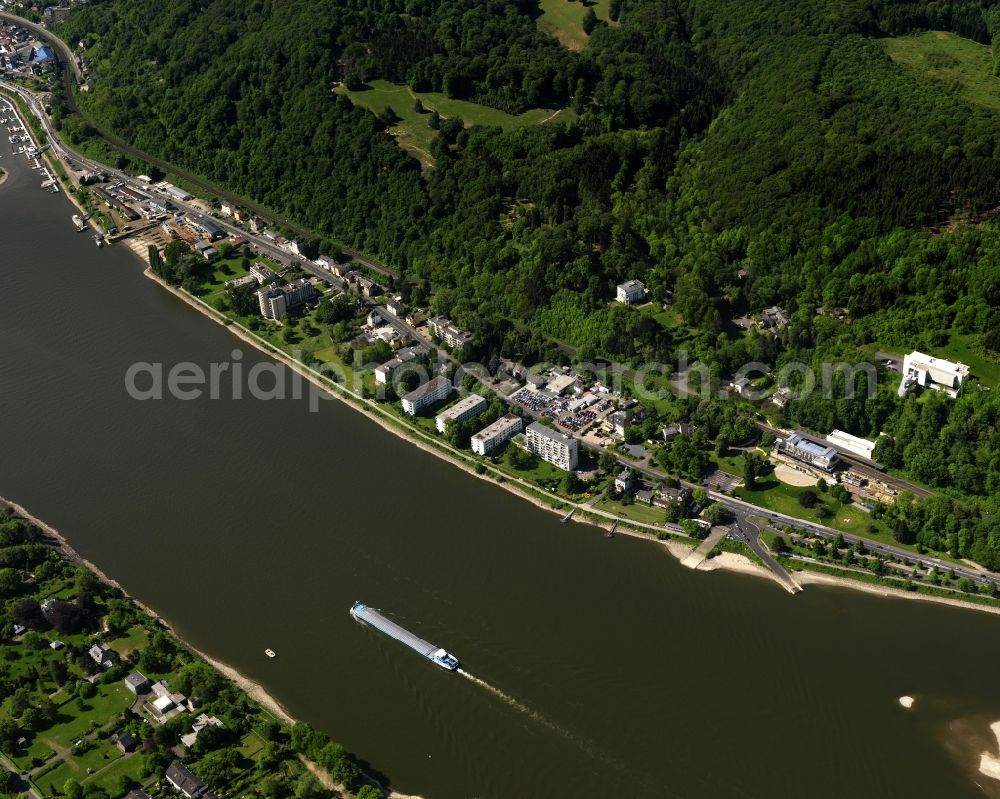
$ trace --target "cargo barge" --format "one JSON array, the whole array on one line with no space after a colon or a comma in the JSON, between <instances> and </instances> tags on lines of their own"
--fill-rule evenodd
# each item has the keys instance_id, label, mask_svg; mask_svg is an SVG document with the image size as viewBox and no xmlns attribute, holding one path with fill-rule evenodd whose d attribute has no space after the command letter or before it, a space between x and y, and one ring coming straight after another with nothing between
<instances>
[{"instance_id":1,"label":"cargo barge","mask_svg":"<svg viewBox=\"0 0 1000 799\"><path fill-rule=\"evenodd\" d=\"M442 668L452 671L458 670L460 664L459 660L445 650L414 635L385 617L376 610L360 602L356 602L350 609L351 615L356 619L374 628L407 646Z\"/></svg>"}]
</instances>

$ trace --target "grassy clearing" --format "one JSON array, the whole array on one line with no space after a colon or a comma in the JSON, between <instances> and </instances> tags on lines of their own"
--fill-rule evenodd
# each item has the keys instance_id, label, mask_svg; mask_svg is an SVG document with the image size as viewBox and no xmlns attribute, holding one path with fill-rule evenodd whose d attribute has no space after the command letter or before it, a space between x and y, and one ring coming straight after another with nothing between
<instances>
[{"instance_id":1,"label":"grassy clearing","mask_svg":"<svg viewBox=\"0 0 1000 799\"><path fill-rule=\"evenodd\" d=\"M971 374L976 377L985 385L995 388L1000 387L1000 362L988 359L976 343L977 337L952 333L948 345L941 349L941 356L953 360L969 365Z\"/></svg>"},{"instance_id":2,"label":"grassy clearing","mask_svg":"<svg viewBox=\"0 0 1000 799\"><path fill-rule=\"evenodd\" d=\"M939 31L930 31L915 35L885 39L886 51L893 60L956 94L968 103L1000 111L1000 79L992 74L992 58L988 47L950 33Z\"/></svg>"},{"instance_id":3,"label":"grassy clearing","mask_svg":"<svg viewBox=\"0 0 1000 799\"><path fill-rule=\"evenodd\" d=\"M338 90L348 96L355 105L360 105L379 115L389 107L400 121L389 130L401 147L415 155L426 168L434 163L429 149L437 133L429 124L431 111L437 111L440 116L447 118L460 117L468 124L498 126L505 130L557 120L569 120L572 116L572 110L531 109L517 116L486 106L462 100L453 99L440 92L413 92L408 86L395 84L382 80L375 80L365 90L351 91L342 86ZM419 97L425 109L424 114L415 111L415 102Z\"/></svg>"},{"instance_id":4,"label":"grassy clearing","mask_svg":"<svg viewBox=\"0 0 1000 799\"><path fill-rule=\"evenodd\" d=\"M661 526L665 523L666 516L665 509L636 502L627 505L623 505L617 501L605 498L592 505L596 509L639 522Z\"/></svg>"},{"instance_id":5,"label":"grassy clearing","mask_svg":"<svg viewBox=\"0 0 1000 799\"><path fill-rule=\"evenodd\" d=\"M582 23L587 8L592 7L599 20L608 21L610 0L589 0L585 3L581 0L540 0L540 7L543 13L537 19L538 29L558 39L567 49L578 50L586 46L589 37L583 30Z\"/></svg>"},{"instance_id":6,"label":"grassy clearing","mask_svg":"<svg viewBox=\"0 0 1000 799\"><path fill-rule=\"evenodd\" d=\"M68 779L74 779L80 782L87 780L90 775L104 777L102 770L121 759L121 754L116 748L102 741L94 748L79 756L73 755L66 757L55 769L35 778L35 783L46 796L54 796L59 794Z\"/></svg>"}]
</instances>

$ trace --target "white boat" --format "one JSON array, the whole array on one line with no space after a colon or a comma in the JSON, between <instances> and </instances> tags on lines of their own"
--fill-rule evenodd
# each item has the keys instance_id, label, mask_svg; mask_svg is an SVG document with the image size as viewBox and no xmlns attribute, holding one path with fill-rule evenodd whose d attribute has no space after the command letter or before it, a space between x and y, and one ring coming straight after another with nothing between
<instances>
[{"instance_id":1,"label":"white boat","mask_svg":"<svg viewBox=\"0 0 1000 799\"><path fill-rule=\"evenodd\" d=\"M265 654L270 658L274 658L276 657L276 653L272 649L268 648L266 649L265 650Z\"/></svg>"},{"instance_id":2,"label":"white boat","mask_svg":"<svg viewBox=\"0 0 1000 799\"><path fill-rule=\"evenodd\" d=\"M86 225L83 219L78 215L73 215L72 220L78 231L82 231L85 229Z\"/></svg>"}]
</instances>

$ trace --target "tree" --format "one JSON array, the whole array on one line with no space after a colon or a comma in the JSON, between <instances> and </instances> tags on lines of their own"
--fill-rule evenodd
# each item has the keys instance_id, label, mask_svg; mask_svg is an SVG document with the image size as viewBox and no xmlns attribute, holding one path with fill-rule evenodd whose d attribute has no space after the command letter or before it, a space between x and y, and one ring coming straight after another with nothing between
<instances>
[{"instance_id":1,"label":"tree","mask_svg":"<svg viewBox=\"0 0 1000 799\"><path fill-rule=\"evenodd\" d=\"M22 600L15 606L12 614L14 622L30 629L38 630L45 629L48 625L39 603L34 598L27 598Z\"/></svg>"},{"instance_id":2,"label":"tree","mask_svg":"<svg viewBox=\"0 0 1000 799\"><path fill-rule=\"evenodd\" d=\"M79 782L74 779L69 779L64 783L62 791L67 799L82 799L83 795L83 789Z\"/></svg>"},{"instance_id":3,"label":"tree","mask_svg":"<svg viewBox=\"0 0 1000 799\"><path fill-rule=\"evenodd\" d=\"M325 799L328 795L327 791L324 789L315 776L307 772L303 774L296 783L294 791L295 799Z\"/></svg>"},{"instance_id":4,"label":"tree","mask_svg":"<svg viewBox=\"0 0 1000 799\"><path fill-rule=\"evenodd\" d=\"M597 26L599 21L592 7L587 6L582 22L582 27L585 34L590 35Z\"/></svg>"},{"instance_id":5,"label":"tree","mask_svg":"<svg viewBox=\"0 0 1000 799\"><path fill-rule=\"evenodd\" d=\"M719 502L714 502L707 507L702 513L703 517L714 525L720 525L730 523L733 519L733 513L726 506Z\"/></svg>"},{"instance_id":6,"label":"tree","mask_svg":"<svg viewBox=\"0 0 1000 799\"><path fill-rule=\"evenodd\" d=\"M798 503L805 508L813 508L818 504L819 500L814 491L806 490L799 494L798 499Z\"/></svg>"},{"instance_id":7,"label":"tree","mask_svg":"<svg viewBox=\"0 0 1000 799\"><path fill-rule=\"evenodd\" d=\"M365 785L357 792L356 799L382 799L383 793L377 788L371 785Z\"/></svg>"}]
</instances>

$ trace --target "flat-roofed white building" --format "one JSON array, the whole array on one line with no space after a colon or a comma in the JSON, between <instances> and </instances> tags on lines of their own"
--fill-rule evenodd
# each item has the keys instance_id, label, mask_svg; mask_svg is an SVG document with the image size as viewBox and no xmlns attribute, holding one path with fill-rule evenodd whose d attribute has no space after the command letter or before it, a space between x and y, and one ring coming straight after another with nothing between
<instances>
[{"instance_id":1,"label":"flat-roofed white building","mask_svg":"<svg viewBox=\"0 0 1000 799\"><path fill-rule=\"evenodd\" d=\"M837 453L834 448L808 437L801 433L796 432L784 439L779 439L777 443L778 451L794 459L813 466L827 472L831 472L837 460Z\"/></svg>"},{"instance_id":2,"label":"flat-roofed white building","mask_svg":"<svg viewBox=\"0 0 1000 799\"><path fill-rule=\"evenodd\" d=\"M556 466L567 471L575 469L578 462L578 444L576 440L537 422L533 422L526 430L526 446L529 451Z\"/></svg>"},{"instance_id":3,"label":"flat-roofed white building","mask_svg":"<svg viewBox=\"0 0 1000 799\"><path fill-rule=\"evenodd\" d=\"M487 407L487 400L478 394L469 394L450 407L438 414L435 420L436 427L439 433L445 432L448 421L460 422L474 417L481 413Z\"/></svg>"},{"instance_id":4,"label":"flat-roofed white building","mask_svg":"<svg viewBox=\"0 0 1000 799\"><path fill-rule=\"evenodd\" d=\"M415 416L425 408L448 397L452 391L452 385L450 380L443 376L438 376L405 395L402 399L402 406L405 413Z\"/></svg>"},{"instance_id":5,"label":"flat-roofed white building","mask_svg":"<svg viewBox=\"0 0 1000 799\"><path fill-rule=\"evenodd\" d=\"M523 421L519 416L507 415L494 422L471 437L471 446L474 453L486 456L500 445L521 432L523 428Z\"/></svg>"},{"instance_id":6,"label":"flat-roofed white building","mask_svg":"<svg viewBox=\"0 0 1000 799\"><path fill-rule=\"evenodd\" d=\"M852 435L840 430L834 430L826 436L827 442L834 446L865 458L871 461L876 442Z\"/></svg>"},{"instance_id":7,"label":"flat-roofed white building","mask_svg":"<svg viewBox=\"0 0 1000 799\"><path fill-rule=\"evenodd\" d=\"M913 351L904 357L899 395L904 397L911 386L916 385L944 392L953 397L957 395L963 381L969 374L969 367L964 364L934 357L918 351Z\"/></svg>"},{"instance_id":8,"label":"flat-roofed white building","mask_svg":"<svg viewBox=\"0 0 1000 799\"><path fill-rule=\"evenodd\" d=\"M640 302L646 297L646 287L640 280L633 279L618 285L616 295L617 301L628 305Z\"/></svg>"}]
</instances>

